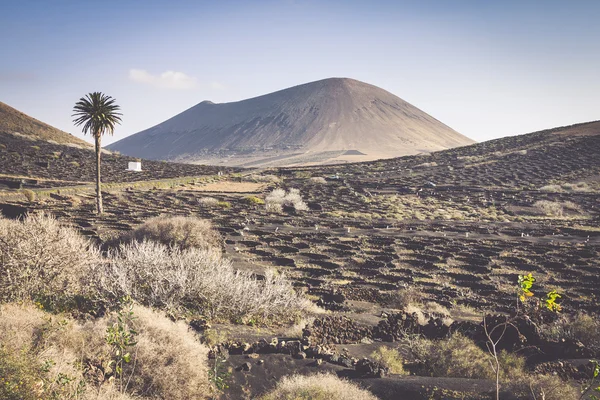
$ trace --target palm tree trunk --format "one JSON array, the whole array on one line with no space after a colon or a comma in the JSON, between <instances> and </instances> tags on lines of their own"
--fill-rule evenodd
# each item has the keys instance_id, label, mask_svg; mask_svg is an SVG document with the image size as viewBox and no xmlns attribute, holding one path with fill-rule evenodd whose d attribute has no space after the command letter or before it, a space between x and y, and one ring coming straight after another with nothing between
<instances>
[{"instance_id":1,"label":"palm tree trunk","mask_svg":"<svg viewBox=\"0 0 600 400\"><path fill-rule=\"evenodd\" d=\"M103 211L101 189L101 174L100 170L101 162L101 137L99 132L95 134L95 140L96 162L96 195L97 213L102 215Z\"/></svg>"}]
</instances>

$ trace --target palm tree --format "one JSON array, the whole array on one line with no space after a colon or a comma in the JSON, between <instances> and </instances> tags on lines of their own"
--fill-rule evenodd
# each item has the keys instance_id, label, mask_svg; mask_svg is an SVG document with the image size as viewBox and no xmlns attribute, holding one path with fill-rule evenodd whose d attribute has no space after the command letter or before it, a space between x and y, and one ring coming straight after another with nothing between
<instances>
[{"instance_id":1,"label":"palm tree","mask_svg":"<svg viewBox=\"0 0 600 400\"><path fill-rule=\"evenodd\" d=\"M101 138L105 133L114 134L115 125L121 123L121 118L120 107L115 104L115 99L100 92L94 92L88 94L83 97L75 104L72 117L75 117L74 122L77 126L83 125L82 129L84 134L90 133L95 138L96 164L96 182L97 211L100 215L103 211L101 191L101 174L100 170L101 160Z\"/></svg>"}]
</instances>

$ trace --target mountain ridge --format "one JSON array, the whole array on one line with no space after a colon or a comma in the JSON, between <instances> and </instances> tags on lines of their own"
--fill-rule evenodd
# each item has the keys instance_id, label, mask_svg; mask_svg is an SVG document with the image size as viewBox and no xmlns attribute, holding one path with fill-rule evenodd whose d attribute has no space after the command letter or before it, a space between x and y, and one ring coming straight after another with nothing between
<instances>
[{"instance_id":1,"label":"mountain ridge","mask_svg":"<svg viewBox=\"0 0 600 400\"><path fill-rule=\"evenodd\" d=\"M375 86L348 78L330 78L300 85L244 100L225 103L213 103L206 100L159 124L112 144L107 148L138 157L195 162L209 160L218 162L220 158L236 166L254 158L270 158L281 156L283 160L298 152L312 155L328 152L341 155L349 151L363 153L362 159L387 158L460 146L474 142L388 91ZM332 161L328 158L317 163Z\"/></svg>"}]
</instances>

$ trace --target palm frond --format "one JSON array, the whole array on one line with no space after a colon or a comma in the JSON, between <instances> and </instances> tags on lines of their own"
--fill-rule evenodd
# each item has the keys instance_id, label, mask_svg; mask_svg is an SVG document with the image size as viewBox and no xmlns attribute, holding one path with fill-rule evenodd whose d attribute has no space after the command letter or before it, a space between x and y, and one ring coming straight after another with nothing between
<instances>
[{"instance_id":1,"label":"palm frond","mask_svg":"<svg viewBox=\"0 0 600 400\"><path fill-rule=\"evenodd\" d=\"M110 96L104 94L100 92L94 92L88 94L83 97L75 104L72 115L74 124L77 126L83 125L82 130L84 134L89 133L94 136L101 136L106 133L113 135L116 125L122 123L120 108L115 102L116 100Z\"/></svg>"}]
</instances>

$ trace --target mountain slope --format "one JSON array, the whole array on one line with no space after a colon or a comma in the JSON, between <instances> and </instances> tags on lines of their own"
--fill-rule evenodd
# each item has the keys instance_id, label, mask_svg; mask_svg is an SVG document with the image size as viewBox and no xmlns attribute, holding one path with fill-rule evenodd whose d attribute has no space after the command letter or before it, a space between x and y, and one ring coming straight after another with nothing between
<instances>
[{"instance_id":1,"label":"mountain slope","mask_svg":"<svg viewBox=\"0 0 600 400\"><path fill-rule=\"evenodd\" d=\"M91 144L70 134L53 127L23 113L11 107L4 103L0 102L0 132L24 135L32 139L51 140L63 144L70 143L80 145L91 148Z\"/></svg>"},{"instance_id":2,"label":"mountain slope","mask_svg":"<svg viewBox=\"0 0 600 400\"><path fill-rule=\"evenodd\" d=\"M394 95L375 86L345 78L332 78L297 86L254 98L236 102L219 104L205 101L160 124L110 145L110 149L134 156L155 159L182 160L193 162L227 162L233 165L261 165L302 164L347 161L361 161L434 151L465 145L473 142L429 115Z\"/></svg>"}]
</instances>

